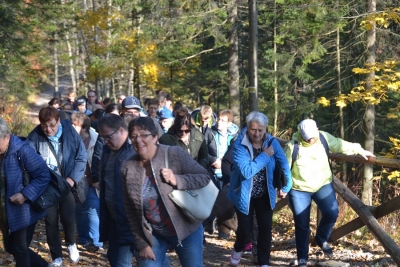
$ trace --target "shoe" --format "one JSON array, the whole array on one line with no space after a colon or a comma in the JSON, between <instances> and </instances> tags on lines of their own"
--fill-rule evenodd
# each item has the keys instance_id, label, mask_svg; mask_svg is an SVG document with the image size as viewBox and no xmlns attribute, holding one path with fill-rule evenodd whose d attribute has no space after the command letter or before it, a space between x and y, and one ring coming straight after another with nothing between
<instances>
[{"instance_id":1,"label":"shoe","mask_svg":"<svg viewBox=\"0 0 400 267\"><path fill-rule=\"evenodd\" d=\"M323 242L323 243L320 247L323 251L325 255L329 257L333 257L333 252L331 248L327 242Z\"/></svg>"},{"instance_id":2,"label":"shoe","mask_svg":"<svg viewBox=\"0 0 400 267\"><path fill-rule=\"evenodd\" d=\"M74 245L69 245L68 248L70 260L74 263L77 263L78 262L80 257L79 252L76 246L76 244L72 244Z\"/></svg>"},{"instance_id":3,"label":"shoe","mask_svg":"<svg viewBox=\"0 0 400 267\"><path fill-rule=\"evenodd\" d=\"M100 248L103 252L105 250L102 247L96 246L91 242L89 242L87 243L84 245L83 244L84 249L86 249L88 251L92 252L96 252L100 250Z\"/></svg>"},{"instance_id":4,"label":"shoe","mask_svg":"<svg viewBox=\"0 0 400 267\"><path fill-rule=\"evenodd\" d=\"M261 267L269 267L269 265L258 265Z\"/></svg>"},{"instance_id":5,"label":"shoe","mask_svg":"<svg viewBox=\"0 0 400 267\"><path fill-rule=\"evenodd\" d=\"M60 257L58 258L57 258L53 261L52 266L58 267L62 266L62 258Z\"/></svg>"},{"instance_id":6,"label":"shoe","mask_svg":"<svg viewBox=\"0 0 400 267\"><path fill-rule=\"evenodd\" d=\"M229 237L230 236L222 232L218 232L218 238L223 240L227 240Z\"/></svg>"},{"instance_id":7,"label":"shoe","mask_svg":"<svg viewBox=\"0 0 400 267\"><path fill-rule=\"evenodd\" d=\"M307 267L307 260L303 259L300 259L298 262L298 267Z\"/></svg>"},{"instance_id":8,"label":"shoe","mask_svg":"<svg viewBox=\"0 0 400 267\"><path fill-rule=\"evenodd\" d=\"M253 245L252 247L252 242L250 242L246 244L243 251L243 254L250 254L252 253Z\"/></svg>"},{"instance_id":9,"label":"shoe","mask_svg":"<svg viewBox=\"0 0 400 267\"><path fill-rule=\"evenodd\" d=\"M230 258L230 265L231 267L235 267L239 265L241 259L242 253L242 251L238 252L236 252L233 248Z\"/></svg>"}]
</instances>

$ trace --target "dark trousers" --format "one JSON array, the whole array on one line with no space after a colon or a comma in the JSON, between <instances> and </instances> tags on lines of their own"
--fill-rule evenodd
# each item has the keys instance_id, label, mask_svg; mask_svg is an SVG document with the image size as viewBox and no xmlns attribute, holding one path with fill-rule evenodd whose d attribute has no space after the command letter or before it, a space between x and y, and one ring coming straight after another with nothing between
<instances>
[{"instance_id":1,"label":"dark trousers","mask_svg":"<svg viewBox=\"0 0 400 267\"><path fill-rule=\"evenodd\" d=\"M44 259L29 248L29 245L32 239L35 230L36 222L34 224L11 233L8 233L8 229L1 227L3 235L3 239L6 251L13 255L16 262L16 267L47 267L48 263Z\"/></svg>"},{"instance_id":2,"label":"dark trousers","mask_svg":"<svg viewBox=\"0 0 400 267\"><path fill-rule=\"evenodd\" d=\"M76 243L76 229L75 210L76 206L75 199L71 191L59 204L52 207L48 209L47 217L46 215L45 219L47 242L50 248L51 256L53 260L57 258L62 257L62 253L60 232L58 223L60 218L61 223L63 227L65 237L65 241L67 245L71 245Z\"/></svg>"},{"instance_id":3,"label":"dark trousers","mask_svg":"<svg viewBox=\"0 0 400 267\"><path fill-rule=\"evenodd\" d=\"M234 246L235 251L238 252L243 251L245 245L252 236L253 220L253 213L255 212L259 230L257 240L257 249L258 265L268 265L270 256L271 246L272 217L273 213L270 203L269 198L267 194L263 196L258 198L251 198L250 202L249 213L247 216L236 209L236 212L238 220L238 226L236 234L236 240Z\"/></svg>"}]
</instances>

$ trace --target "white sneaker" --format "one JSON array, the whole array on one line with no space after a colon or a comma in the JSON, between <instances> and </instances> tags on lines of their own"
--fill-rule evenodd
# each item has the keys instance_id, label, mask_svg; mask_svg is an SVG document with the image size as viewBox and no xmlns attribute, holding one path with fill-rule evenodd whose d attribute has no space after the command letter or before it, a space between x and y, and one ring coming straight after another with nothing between
<instances>
[{"instance_id":1,"label":"white sneaker","mask_svg":"<svg viewBox=\"0 0 400 267\"><path fill-rule=\"evenodd\" d=\"M80 255L79 257L79 252L76 246L76 244L72 244L74 245L69 245L68 248L70 260L74 263L77 263L79 261Z\"/></svg>"},{"instance_id":2,"label":"white sneaker","mask_svg":"<svg viewBox=\"0 0 400 267\"><path fill-rule=\"evenodd\" d=\"M54 266L58 267L62 266L62 258L60 257L58 258L57 258L53 261L52 266Z\"/></svg>"},{"instance_id":3,"label":"white sneaker","mask_svg":"<svg viewBox=\"0 0 400 267\"><path fill-rule=\"evenodd\" d=\"M239 265L241 259L242 253L242 251L238 252L237 252L233 249L231 254L230 261L230 265L231 267L235 267Z\"/></svg>"}]
</instances>

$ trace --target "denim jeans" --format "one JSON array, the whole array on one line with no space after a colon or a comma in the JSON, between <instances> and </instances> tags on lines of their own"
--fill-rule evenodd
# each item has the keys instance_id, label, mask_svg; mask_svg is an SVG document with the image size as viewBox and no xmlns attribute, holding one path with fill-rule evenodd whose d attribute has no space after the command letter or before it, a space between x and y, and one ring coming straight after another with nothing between
<instances>
[{"instance_id":1,"label":"denim jeans","mask_svg":"<svg viewBox=\"0 0 400 267\"><path fill-rule=\"evenodd\" d=\"M71 245L76 243L76 236L75 238L76 228L75 214L76 206L75 199L71 191L59 204L52 207L48 209L48 212L45 218L46 234L47 242L50 248L51 256L53 260L57 258L62 257L62 253L61 240L59 226L59 217L64 230L65 242L67 246Z\"/></svg>"},{"instance_id":2,"label":"denim jeans","mask_svg":"<svg viewBox=\"0 0 400 267\"><path fill-rule=\"evenodd\" d=\"M314 193L292 190L288 193L289 199L289 203L294 216L295 226L295 236L296 240L297 256L299 260L301 259L308 260L309 244L309 227L310 219L311 201L314 200L322 214L322 217L318 225L315 240L316 244L321 246L323 242L327 242L330 238L331 232L338 216L338 205L332 184L327 184Z\"/></svg>"},{"instance_id":3,"label":"denim jeans","mask_svg":"<svg viewBox=\"0 0 400 267\"><path fill-rule=\"evenodd\" d=\"M118 244L118 237L117 228L115 220L109 218L108 239L108 244L107 257L110 263L111 267L132 267L132 258L134 254L134 244L122 245Z\"/></svg>"},{"instance_id":4,"label":"denim jeans","mask_svg":"<svg viewBox=\"0 0 400 267\"><path fill-rule=\"evenodd\" d=\"M164 267L169 266L169 261L166 253L170 244L174 247L176 252L178 256L182 267L203 267L203 234L204 230L202 224L197 230L183 240L181 241L181 245L179 245L177 236L166 237L155 233L153 233L153 239L154 245L152 249L155 255L156 261L141 259L137 252L136 256L139 267L158 267L162 266Z\"/></svg>"},{"instance_id":5,"label":"denim jeans","mask_svg":"<svg viewBox=\"0 0 400 267\"><path fill-rule=\"evenodd\" d=\"M87 197L84 203L76 203L76 224L78 235L78 243L84 245L89 242L93 242L93 245L97 247L103 247L103 243L99 241L99 215L100 201L97 195L96 190L93 186L89 186L89 189Z\"/></svg>"},{"instance_id":6,"label":"denim jeans","mask_svg":"<svg viewBox=\"0 0 400 267\"><path fill-rule=\"evenodd\" d=\"M18 230L9 234L7 229L1 229L3 233L3 238L6 251L13 255L16 262L16 267L47 267L48 263L39 255L30 249L29 245L32 239L35 229L36 223L29 226Z\"/></svg>"},{"instance_id":7,"label":"denim jeans","mask_svg":"<svg viewBox=\"0 0 400 267\"><path fill-rule=\"evenodd\" d=\"M250 202L249 213L248 215L241 213L237 208L236 211L238 222L238 226L236 234L236 240L234 246L235 251L238 252L243 251L246 244L252 236L253 232L253 215L255 211L255 213L258 226L257 247L257 259L259 265L269 265L270 253L271 249L272 229L272 219L273 211L271 208L270 202L268 194L262 196L257 198L251 198Z\"/></svg>"}]
</instances>

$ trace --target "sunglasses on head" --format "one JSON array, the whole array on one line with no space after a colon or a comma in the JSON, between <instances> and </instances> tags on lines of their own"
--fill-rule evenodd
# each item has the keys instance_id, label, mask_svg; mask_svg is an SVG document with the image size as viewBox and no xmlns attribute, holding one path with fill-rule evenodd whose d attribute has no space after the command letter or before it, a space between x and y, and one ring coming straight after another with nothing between
<instances>
[{"instance_id":1,"label":"sunglasses on head","mask_svg":"<svg viewBox=\"0 0 400 267\"><path fill-rule=\"evenodd\" d=\"M178 134L181 134L186 133L186 134L190 133L190 130L188 129L184 130L178 130Z\"/></svg>"}]
</instances>

